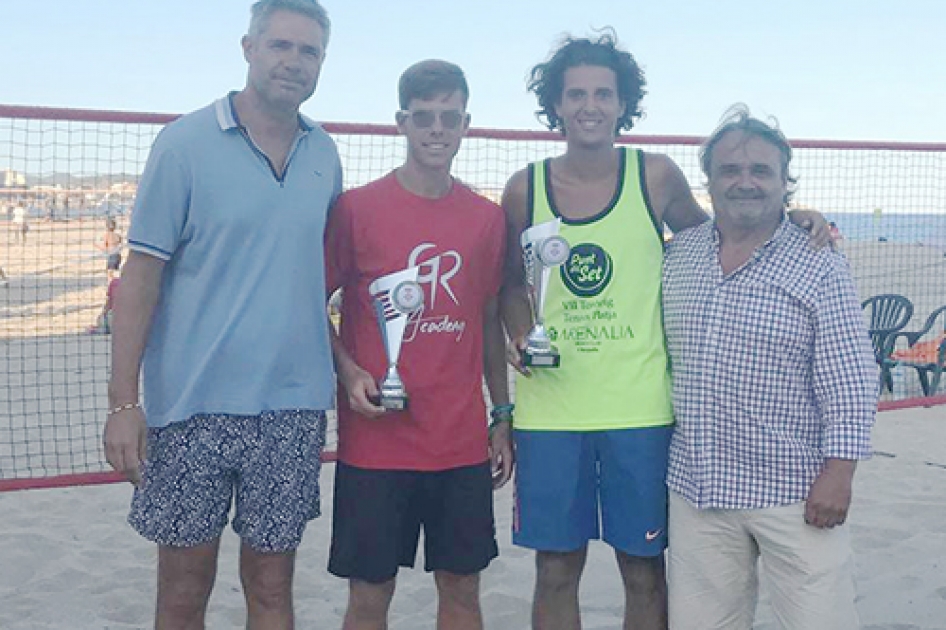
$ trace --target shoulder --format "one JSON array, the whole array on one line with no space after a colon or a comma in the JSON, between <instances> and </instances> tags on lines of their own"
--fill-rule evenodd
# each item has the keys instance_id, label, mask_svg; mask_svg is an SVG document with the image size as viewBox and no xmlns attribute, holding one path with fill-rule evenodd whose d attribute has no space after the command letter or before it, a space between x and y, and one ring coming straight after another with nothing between
<instances>
[{"instance_id":1,"label":"shoulder","mask_svg":"<svg viewBox=\"0 0 946 630\"><path fill-rule=\"evenodd\" d=\"M531 164L516 172L510 177L505 186L503 196L503 202L506 206L506 200L513 198L524 201L528 193L530 175L531 173Z\"/></svg>"},{"instance_id":2,"label":"shoulder","mask_svg":"<svg viewBox=\"0 0 946 630\"><path fill-rule=\"evenodd\" d=\"M313 121L307 117L303 116L302 119L308 127L308 131L307 138L309 143L315 148L319 150L325 150L329 151L337 157L338 153L337 147L335 141L325 130L322 125Z\"/></svg>"},{"instance_id":3,"label":"shoulder","mask_svg":"<svg viewBox=\"0 0 946 630\"><path fill-rule=\"evenodd\" d=\"M213 104L182 116L167 124L156 139L155 146L159 145L184 147L205 141L207 135L216 131L221 131L215 111L215 106Z\"/></svg>"},{"instance_id":4,"label":"shoulder","mask_svg":"<svg viewBox=\"0 0 946 630\"><path fill-rule=\"evenodd\" d=\"M392 172L386 175L363 185L351 188L343 192L339 197L339 204L349 208L356 208L360 206L375 206L377 200L384 199L388 204L391 203L390 195L396 190L397 184Z\"/></svg>"},{"instance_id":5,"label":"shoulder","mask_svg":"<svg viewBox=\"0 0 946 630\"><path fill-rule=\"evenodd\" d=\"M712 233L715 228L713 221L707 221L699 225L674 233L673 237L667 245L666 250L667 257L684 255L689 250L695 247L703 245L712 239Z\"/></svg>"},{"instance_id":6,"label":"shoulder","mask_svg":"<svg viewBox=\"0 0 946 630\"><path fill-rule=\"evenodd\" d=\"M792 276L803 282L820 283L824 278L839 275L850 275L850 267L843 254L829 247L817 249L810 244L810 236L805 230L789 222L782 237L780 246L783 250L782 263L790 268Z\"/></svg>"}]
</instances>

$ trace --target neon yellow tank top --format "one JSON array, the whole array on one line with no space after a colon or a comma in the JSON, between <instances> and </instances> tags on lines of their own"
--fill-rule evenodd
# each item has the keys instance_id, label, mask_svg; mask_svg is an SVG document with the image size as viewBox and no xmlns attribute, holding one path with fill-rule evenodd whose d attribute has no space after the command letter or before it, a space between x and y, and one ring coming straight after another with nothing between
<instances>
[{"instance_id":1,"label":"neon yellow tank top","mask_svg":"<svg viewBox=\"0 0 946 630\"><path fill-rule=\"evenodd\" d=\"M572 247L567 263L552 271L545 306L545 325L562 358L559 368L533 368L531 378L516 376L516 429L586 431L663 426L673 424L669 374L662 321L661 292L663 241L643 189L643 152L623 148L617 189L611 203L601 213L588 219L570 220L560 216L554 206L549 174L551 159L529 165L529 195L533 226L557 218L563 219L560 233Z\"/></svg>"}]
</instances>

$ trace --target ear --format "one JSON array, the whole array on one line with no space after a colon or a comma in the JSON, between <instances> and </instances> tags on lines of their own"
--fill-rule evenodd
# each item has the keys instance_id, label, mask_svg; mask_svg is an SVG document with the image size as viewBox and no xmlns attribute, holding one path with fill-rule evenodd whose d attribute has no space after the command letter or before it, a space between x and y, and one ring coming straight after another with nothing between
<instances>
[{"instance_id":1,"label":"ear","mask_svg":"<svg viewBox=\"0 0 946 630\"><path fill-rule=\"evenodd\" d=\"M464 119L463 123L461 127L463 135L467 133L469 129L471 121L471 114L467 112L464 115Z\"/></svg>"},{"instance_id":2,"label":"ear","mask_svg":"<svg viewBox=\"0 0 946 630\"><path fill-rule=\"evenodd\" d=\"M243 52L244 59L249 63L250 59L251 52L254 44L253 39L248 35L244 35L241 39L241 45Z\"/></svg>"},{"instance_id":3,"label":"ear","mask_svg":"<svg viewBox=\"0 0 946 630\"><path fill-rule=\"evenodd\" d=\"M407 121L409 114L401 110L395 111L395 123L399 133L402 135L406 135L404 127Z\"/></svg>"}]
</instances>

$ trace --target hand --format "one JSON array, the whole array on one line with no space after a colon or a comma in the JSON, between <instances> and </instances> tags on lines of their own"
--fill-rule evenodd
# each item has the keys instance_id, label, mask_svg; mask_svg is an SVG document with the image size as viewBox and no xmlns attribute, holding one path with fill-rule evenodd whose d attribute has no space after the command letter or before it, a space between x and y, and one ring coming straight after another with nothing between
<instances>
[{"instance_id":1,"label":"hand","mask_svg":"<svg viewBox=\"0 0 946 630\"><path fill-rule=\"evenodd\" d=\"M339 374L343 386L347 392L349 405L353 411L369 418L375 418L386 412L385 408L372 402L372 399L377 400L380 393L373 377L365 370L357 366L351 366L344 375Z\"/></svg>"},{"instance_id":2,"label":"hand","mask_svg":"<svg viewBox=\"0 0 946 630\"><path fill-rule=\"evenodd\" d=\"M805 523L818 528L832 528L845 522L851 501L853 477L856 461L832 459L827 461L824 468L812 484L806 504L805 515Z\"/></svg>"},{"instance_id":3,"label":"hand","mask_svg":"<svg viewBox=\"0 0 946 630\"><path fill-rule=\"evenodd\" d=\"M820 250L827 246L834 248L835 242L831 235L829 226L823 215L819 212L814 210L794 210L789 213L789 217L791 221L803 229L809 232L810 244L815 248Z\"/></svg>"},{"instance_id":4,"label":"hand","mask_svg":"<svg viewBox=\"0 0 946 630\"><path fill-rule=\"evenodd\" d=\"M514 450L512 440L510 422L500 422L495 425L491 432L489 442L489 450L494 491L502 487L510 480L514 466Z\"/></svg>"},{"instance_id":5,"label":"hand","mask_svg":"<svg viewBox=\"0 0 946 630\"><path fill-rule=\"evenodd\" d=\"M509 364L520 373L527 377L531 377L531 372L528 367L524 366L522 362L522 358L526 345L525 337L520 336L510 340L507 344L506 349L506 357Z\"/></svg>"},{"instance_id":6,"label":"hand","mask_svg":"<svg viewBox=\"0 0 946 630\"><path fill-rule=\"evenodd\" d=\"M132 408L123 410L108 417L103 436L106 459L113 469L122 474L136 487L140 485L141 479L141 463L145 460L147 453L147 431L144 413L140 408Z\"/></svg>"}]
</instances>

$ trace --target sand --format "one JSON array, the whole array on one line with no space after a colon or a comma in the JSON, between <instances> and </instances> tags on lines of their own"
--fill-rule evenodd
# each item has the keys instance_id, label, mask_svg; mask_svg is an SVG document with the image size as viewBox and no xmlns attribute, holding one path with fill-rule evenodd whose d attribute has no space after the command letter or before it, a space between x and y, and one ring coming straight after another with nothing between
<instances>
[{"instance_id":1,"label":"sand","mask_svg":"<svg viewBox=\"0 0 946 630\"><path fill-rule=\"evenodd\" d=\"M9 630L44 628L95 629L148 628L154 600L155 548L136 535L124 521L131 488L124 484L107 486L0 493L0 629ZM880 415L874 434L877 457L861 464L857 475L850 524L857 561L858 607L865 630L946 630L946 430L946 407L887 412ZM507 487L495 495L500 556L483 575L482 600L487 628L498 630L527 629L534 572L531 554L510 543L511 492ZM311 524L299 552L295 594L299 628L339 628L346 601L346 584L325 571L330 532L331 480L334 468L329 464L322 473L324 516ZM601 543L593 543L580 594L585 630L619 630L623 601L618 575L609 549ZM436 604L432 579L421 570L402 570L391 613L391 630L420 630L432 628ZM228 529L223 541L219 573L208 616L208 628L242 628L244 611L237 575L237 539ZM757 628L774 629L763 592Z\"/></svg>"},{"instance_id":2,"label":"sand","mask_svg":"<svg viewBox=\"0 0 946 630\"><path fill-rule=\"evenodd\" d=\"M108 370L108 338L84 333L94 321L105 294L104 260L92 246L102 230L101 220L33 224L26 247L14 243L6 229L0 235L0 264L10 277L10 285L0 289L0 480L105 470L99 446ZM0 630L27 628L148 628L154 597L155 550L124 523L131 487L114 485L0 493ZM863 464L858 474L851 523L857 557L859 608L866 629L946 629L946 428L946 407L881 413L874 436L879 456ZM908 328L917 328L932 309L946 303L946 257L941 249L908 244L843 242L842 247L851 262L862 299L878 293L897 292L913 300L917 313ZM497 522L501 554L484 575L482 592L487 628L510 630L528 627L533 568L531 554L510 545L511 491L497 493ZM326 466L322 475L325 516L312 524L300 552L296 588L299 628L338 628L346 602L346 584L326 574L333 466ZM593 544L581 592L585 629L619 629L623 601L617 572L608 547ZM436 599L430 577L417 570L403 572L392 612L392 629L432 629ZM223 544L219 579L211 602L209 628L240 628L243 623L243 604L236 573L236 539L228 531ZM758 628L771 628L771 617L763 600ZM912 373L907 384L909 394L920 393Z\"/></svg>"}]
</instances>

